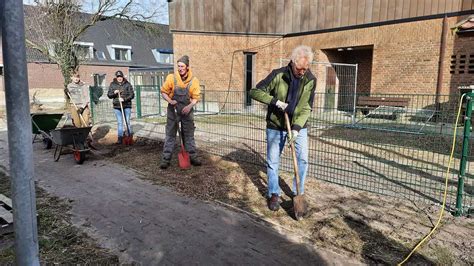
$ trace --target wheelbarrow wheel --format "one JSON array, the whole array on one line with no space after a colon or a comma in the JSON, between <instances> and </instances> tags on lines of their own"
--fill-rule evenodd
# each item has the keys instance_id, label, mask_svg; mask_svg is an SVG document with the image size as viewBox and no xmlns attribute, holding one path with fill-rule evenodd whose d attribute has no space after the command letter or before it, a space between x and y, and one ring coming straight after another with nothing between
<instances>
[{"instance_id":1,"label":"wheelbarrow wheel","mask_svg":"<svg viewBox=\"0 0 474 266\"><path fill-rule=\"evenodd\" d=\"M85 161L86 157L85 151L81 151L75 150L74 153L74 158L77 164L81 164Z\"/></svg>"},{"instance_id":2,"label":"wheelbarrow wheel","mask_svg":"<svg viewBox=\"0 0 474 266\"><path fill-rule=\"evenodd\" d=\"M56 147L54 153L54 161L56 161L56 163L59 159L61 155L62 149L62 145L56 145Z\"/></svg>"},{"instance_id":3,"label":"wheelbarrow wheel","mask_svg":"<svg viewBox=\"0 0 474 266\"><path fill-rule=\"evenodd\" d=\"M47 138L43 138L43 145L45 149L50 149L52 148L52 144L53 144L52 140Z\"/></svg>"}]
</instances>

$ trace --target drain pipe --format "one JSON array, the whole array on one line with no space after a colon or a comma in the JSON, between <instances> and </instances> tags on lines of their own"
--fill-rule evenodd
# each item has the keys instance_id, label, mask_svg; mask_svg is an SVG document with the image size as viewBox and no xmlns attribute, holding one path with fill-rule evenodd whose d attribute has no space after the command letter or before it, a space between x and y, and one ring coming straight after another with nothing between
<instances>
[{"instance_id":1,"label":"drain pipe","mask_svg":"<svg viewBox=\"0 0 474 266\"><path fill-rule=\"evenodd\" d=\"M442 88L443 81L444 61L446 49L446 42L448 27L447 18L446 13L443 19L441 38L440 49L440 53L438 65L438 74L436 91L435 102L436 114L436 118L439 114L440 109L440 96Z\"/></svg>"},{"instance_id":2,"label":"drain pipe","mask_svg":"<svg viewBox=\"0 0 474 266\"><path fill-rule=\"evenodd\" d=\"M35 194L33 152L31 137L32 128L30 114L26 52L24 30L24 17L22 1L12 0L1 0L0 5L0 14L3 50L5 95L8 132L9 160L10 169L15 245L15 255L16 265L39 265L39 258Z\"/></svg>"}]
</instances>

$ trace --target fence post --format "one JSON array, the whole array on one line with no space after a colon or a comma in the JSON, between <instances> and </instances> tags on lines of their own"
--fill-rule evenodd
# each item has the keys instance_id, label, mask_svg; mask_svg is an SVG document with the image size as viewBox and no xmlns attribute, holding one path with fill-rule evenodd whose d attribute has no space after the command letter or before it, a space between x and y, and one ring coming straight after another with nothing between
<instances>
[{"instance_id":1,"label":"fence post","mask_svg":"<svg viewBox=\"0 0 474 266\"><path fill-rule=\"evenodd\" d=\"M95 102L93 100L93 91L92 86L89 86L89 100L90 98L89 106L91 114L92 122L94 125L95 123L95 107L94 109Z\"/></svg>"},{"instance_id":2,"label":"fence post","mask_svg":"<svg viewBox=\"0 0 474 266\"><path fill-rule=\"evenodd\" d=\"M463 202L462 202L464 190L464 180L466 171L468 154L469 152L469 140L471 132L471 118L473 107L473 103L472 98L474 95L474 93L466 93L466 111L464 119L464 129L463 136L462 151L460 163L460 168L458 176L458 182L456 202L455 216L461 216L463 213Z\"/></svg>"},{"instance_id":3,"label":"fence post","mask_svg":"<svg viewBox=\"0 0 474 266\"><path fill-rule=\"evenodd\" d=\"M205 85L201 85L202 89L202 93L201 91L202 97L202 108L203 112L206 112L205 107Z\"/></svg>"},{"instance_id":4,"label":"fence post","mask_svg":"<svg viewBox=\"0 0 474 266\"><path fill-rule=\"evenodd\" d=\"M161 91L160 87L161 89L161 85L157 88L156 88L158 96L158 115L161 116L162 112L161 102L162 100Z\"/></svg>"},{"instance_id":5,"label":"fence post","mask_svg":"<svg viewBox=\"0 0 474 266\"><path fill-rule=\"evenodd\" d=\"M136 106L137 114L137 118L141 118L142 117L141 102L141 87L142 86L138 85L136 87Z\"/></svg>"}]
</instances>

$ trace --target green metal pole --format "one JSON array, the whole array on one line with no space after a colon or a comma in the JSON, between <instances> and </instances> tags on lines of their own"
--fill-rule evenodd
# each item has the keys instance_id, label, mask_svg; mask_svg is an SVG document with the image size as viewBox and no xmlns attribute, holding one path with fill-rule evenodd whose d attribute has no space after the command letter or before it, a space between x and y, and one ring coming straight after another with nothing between
<instances>
[{"instance_id":1,"label":"green metal pole","mask_svg":"<svg viewBox=\"0 0 474 266\"><path fill-rule=\"evenodd\" d=\"M469 149L469 140L471 132L471 118L473 106L472 96L473 98L474 93L468 93L466 96L466 111L465 115L463 139L462 150L458 180L456 204L455 216L461 216L463 213L463 204L462 200L464 191L464 181L466 170L467 164L467 160Z\"/></svg>"},{"instance_id":2,"label":"green metal pole","mask_svg":"<svg viewBox=\"0 0 474 266\"><path fill-rule=\"evenodd\" d=\"M161 116L162 110L161 104L162 98L161 93L161 89L163 82L162 83L163 74L162 72L162 76L159 77L157 92L158 94L158 115Z\"/></svg>"},{"instance_id":3,"label":"green metal pole","mask_svg":"<svg viewBox=\"0 0 474 266\"><path fill-rule=\"evenodd\" d=\"M95 104L93 100L93 91L92 86L89 86L89 97L90 101L89 106L91 114L92 122L94 125L95 123Z\"/></svg>"},{"instance_id":4,"label":"green metal pole","mask_svg":"<svg viewBox=\"0 0 474 266\"><path fill-rule=\"evenodd\" d=\"M206 102L205 104L206 99L205 98L206 94L205 89L206 91L205 85L201 85L202 87L202 93L201 91L202 97L202 109L203 107L202 111L205 112L206 110L205 111L205 106Z\"/></svg>"},{"instance_id":5,"label":"green metal pole","mask_svg":"<svg viewBox=\"0 0 474 266\"><path fill-rule=\"evenodd\" d=\"M142 86L138 85L136 87L136 103L137 109L136 107L137 113L137 118L141 118L142 117L141 100L141 87Z\"/></svg>"}]
</instances>

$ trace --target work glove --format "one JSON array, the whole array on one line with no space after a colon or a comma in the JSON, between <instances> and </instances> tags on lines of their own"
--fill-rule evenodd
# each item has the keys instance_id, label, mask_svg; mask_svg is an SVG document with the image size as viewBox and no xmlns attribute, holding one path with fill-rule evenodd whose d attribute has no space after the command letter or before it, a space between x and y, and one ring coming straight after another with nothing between
<instances>
[{"instance_id":1,"label":"work glove","mask_svg":"<svg viewBox=\"0 0 474 266\"><path fill-rule=\"evenodd\" d=\"M83 106L82 108L81 106L79 109L78 107L78 112L81 114L83 114L84 110Z\"/></svg>"},{"instance_id":2,"label":"work glove","mask_svg":"<svg viewBox=\"0 0 474 266\"><path fill-rule=\"evenodd\" d=\"M288 146L290 146L295 143L298 135L298 131L294 130L291 130L291 132L288 136Z\"/></svg>"},{"instance_id":3,"label":"work glove","mask_svg":"<svg viewBox=\"0 0 474 266\"><path fill-rule=\"evenodd\" d=\"M119 101L122 102L125 100L121 97L119 97Z\"/></svg>"},{"instance_id":4,"label":"work glove","mask_svg":"<svg viewBox=\"0 0 474 266\"><path fill-rule=\"evenodd\" d=\"M275 104L280 110L285 111L286 107L287 109L288 104L279 100L277 100L277 102Z\"/></svg>"}]
</instances>

